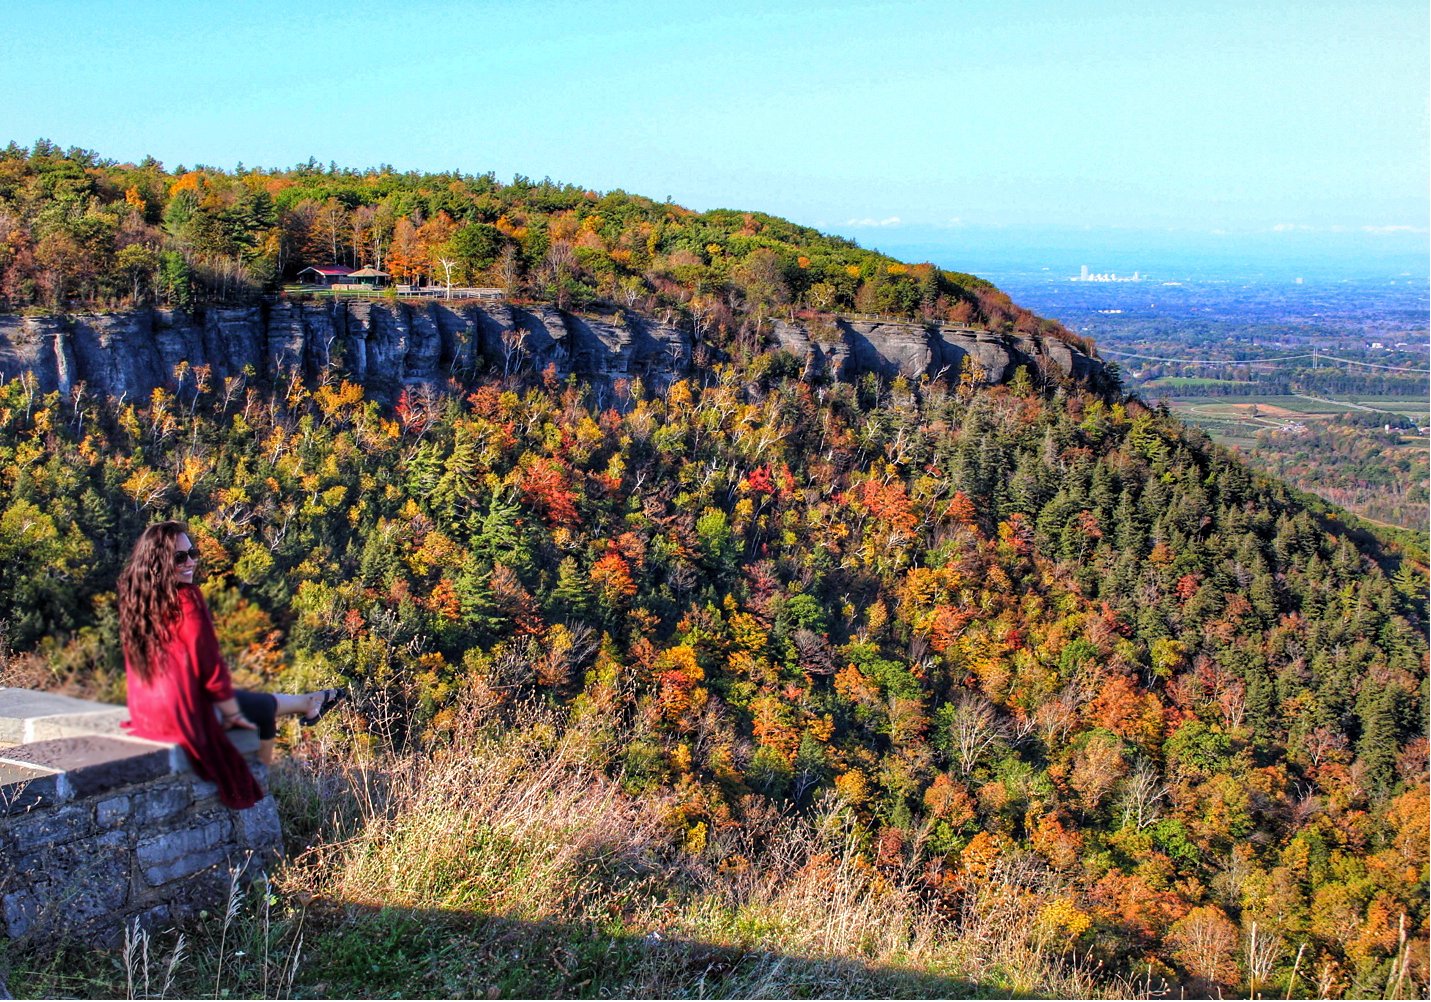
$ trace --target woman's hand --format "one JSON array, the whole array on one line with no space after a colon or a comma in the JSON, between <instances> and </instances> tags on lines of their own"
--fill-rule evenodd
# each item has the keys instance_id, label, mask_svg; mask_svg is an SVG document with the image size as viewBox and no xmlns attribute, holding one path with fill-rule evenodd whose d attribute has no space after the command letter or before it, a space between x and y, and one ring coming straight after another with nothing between
<instances>
[{"instance_id":1,"label":"woman's hand","mask_svg":"<svg viewBox=\"0 0 1431 1002\"><path fill-rule=\"evenodd\" d=\"M225 729L234 729L257 730L257 726L240 712L238 712L231 716L225 714L223 720Z\"/></svg>"},{"instance_id":2,"label":"woman's hand","mask_svg":"<svg viewBox=\"0 0 1431 1002\"><path fill-rule=\"evenodd\" d=\"M215 704L217 711L220 716L225 730L236 729L257 730L256 724L246 718L241 711L237 699L232 697Z\"/></svg>"}]
</instances>

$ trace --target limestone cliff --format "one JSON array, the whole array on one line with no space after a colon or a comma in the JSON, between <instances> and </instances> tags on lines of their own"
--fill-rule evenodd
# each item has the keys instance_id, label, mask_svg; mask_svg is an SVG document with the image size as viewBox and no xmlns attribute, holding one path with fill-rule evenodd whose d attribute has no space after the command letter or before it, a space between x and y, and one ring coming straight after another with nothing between
<instances>
[{"instance_id":1,"label":"limestone cliff","mask_svg":"<svg viewBox=\"0 0 1431 1002\"><path fill-rule=\"evenodd\" d=\"M506 373L553 371L602 385L639 377L654 387L691 372L694 340L689 330L626 313L587 318L545 306L524 308L504 303L419 302L354 299L320 303L281 302L243 308L212 309L200 316L165 310L31 317L0 314L0 379L31 373L40 391L68 393L82 382L90 393L134 400L146 398L156 386L172 386L179 363L209 367L214 379L245 374L261 379L344 377L362 384L377 398L392 401L405 386L465 379L488 369ZM836 321L817 324L781 321L774 324L773 343L805 361L807 375L848 381L869 370L885 376L957 376L965 358L973 357L990 383L1007 380L1020 365L1050 376L1063 375L1098 383L1103 364L1061 341L910 323Z\"/></svg>"},{"instance_id":2,"label":"limestone cliff","mask_svg":"<svg viewBox=\"0 0 1431 1002\"><path fill-rule=\"evenodd\" d=\"M847 382L870 370L880 375L958 379L968 358L976 362L985 382L1000 383L1009 380L1019 367L1029 367L1032 375L1055 377L1061 374L1096 384L1104 377L1104 364L1064 341L1046 337L1004 334L964 327L928 326L907 322L838 320L817 325L776 321L773 334L780 347L805 360L807 375L821 374Z\"/></svg>"}]
</instances>

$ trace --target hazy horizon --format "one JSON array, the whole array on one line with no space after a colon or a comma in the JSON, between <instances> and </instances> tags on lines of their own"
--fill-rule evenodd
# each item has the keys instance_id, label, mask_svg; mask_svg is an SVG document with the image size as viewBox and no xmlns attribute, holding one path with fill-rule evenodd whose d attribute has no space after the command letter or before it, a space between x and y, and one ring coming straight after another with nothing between
<instances>
[{"instance_id":1,"label":"hazy horizon","mask_svg":"<svg viewBox=\"0 0 1431 1002\"><path fill-rule=\"evenodd\" d=\"M1145 277L1167 280L1264 276L1284 280L1389 279L1431 283L1431 250L1425 235L1412 232L1290 232L1214 234L1151 229L1082 227L971 227L949 228L888 227L882 228L837 228L835 232L908 262L928 261L942 267L993 279L995 273L1020 273L1047 269L1071 278L1086 264L1091 272L1131 276L1135 270Z\"/></svg>"}]
</instances>

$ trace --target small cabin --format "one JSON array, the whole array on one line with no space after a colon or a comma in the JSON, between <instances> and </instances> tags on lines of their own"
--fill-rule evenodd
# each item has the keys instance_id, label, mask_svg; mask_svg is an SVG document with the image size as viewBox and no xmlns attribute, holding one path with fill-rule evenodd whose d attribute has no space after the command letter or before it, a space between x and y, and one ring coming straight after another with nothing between
<instances>
[{"instance_id":1,"label":"small cabin","mask_svg":"<svg viewBox=\"0 0 1431 1002\"><path fill-rule=\"evenodd\" d=\"M304 284L328 286L344 282L354 273L354 269L336 265L316 267L308 267L300 271L297 276L298 280Z\"/></svg>"},{"instance_id":2,"label":"small cabin","mask_svg":"<svg viewBox=\"0 0 1431 1002\"><path fill-rule=\"evenodd\" d=\"M344 280L345 283L378 287L383 287L391 276L386 273L371 267L365 267L348 274Z\"/></svg>"}]
</instances>

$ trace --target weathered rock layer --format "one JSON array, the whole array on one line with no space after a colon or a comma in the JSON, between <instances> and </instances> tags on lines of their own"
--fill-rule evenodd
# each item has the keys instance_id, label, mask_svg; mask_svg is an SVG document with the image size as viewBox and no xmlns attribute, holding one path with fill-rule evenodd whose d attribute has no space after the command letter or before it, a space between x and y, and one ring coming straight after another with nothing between
<instances>
[{"instance_id":1,"label":"weathered rock layer","mask_svg":"<svg viewBox=\"0 0 1431 1002\"><path fill-rule=\"evenodd\" d=\"M0 378L13 379L29 372L41 392L69 393L82 383L90 393L132 400L146 398L155 387L173 386L183 366L207 366L214 380L242 374L263 380L346 378L363 385L375 397L392 401L405 386L467 379L483 371L544 372L550 365L560 379L571 375L600 385L637 377L656 387L691 372L695 344L691 331L626 313L600 318L583 317L548 307L519 308L510 304L341 300L328 303L292 303L210 310L198 317L177 311L150 310L40 317L0 315ZM868 371L887 376L957 378L970 358L986 382L1004 382L1020 365L1047 376L1064 375L1097 383L1103 374L1102 363L1059 340L906 323L837 320L818 325L781 321L774 324L773 343L805 361L807 376L849 381Z\"/></svg>"},{"instance_id":2,"label":"weathered rock layer","mask_svg":"<svg viewBox=\"0 0 1431 1002\"><path fill-rule=\"evenodd\" d=\"M839 319L821 325L775 322L773 335L780 347L805 360L807 375L819 374L847 382L869 371L887 377L897 376L957 379L971 362L977 364L978 378L985 383L1007 382L1019 367L1029 367L1031 376L1055 377L1063 375L1095 383L1104 377L1103 363L1062 340L1041 336L1010 335L972 328L883 321L868 322Z\"/></svg>"}]
</instances>

